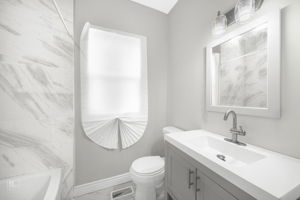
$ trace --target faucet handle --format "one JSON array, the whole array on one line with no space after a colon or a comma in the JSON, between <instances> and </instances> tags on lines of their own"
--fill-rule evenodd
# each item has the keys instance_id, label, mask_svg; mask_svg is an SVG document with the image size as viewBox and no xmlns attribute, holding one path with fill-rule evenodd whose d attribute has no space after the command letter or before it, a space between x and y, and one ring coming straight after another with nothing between
<instances>
[{"instance_id":1,"label":"faucet handle","mask_svg":"<svg viewBox=\"0 0 300 200\"><path fill-rule=\"evenodd\" d=\"M245 132L242 126L239 126L240 129L239 134L240 135L245 136L246 134L246 130Z\"/></svg>"}]
</instances>

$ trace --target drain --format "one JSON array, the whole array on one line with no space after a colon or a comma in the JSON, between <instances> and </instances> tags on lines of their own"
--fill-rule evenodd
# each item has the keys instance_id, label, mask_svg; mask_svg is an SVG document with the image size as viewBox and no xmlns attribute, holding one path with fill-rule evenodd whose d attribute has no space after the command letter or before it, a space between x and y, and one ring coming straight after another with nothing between
<instances>
[{"instance_id":1,"label":"drain","mask_svg":"<svg viewBox=\"0 0 300 200\"><path fill-rule=\"evenodd\" d=\"M217 158L225 162L226 160L226 156L219 154L215 155L217 156Z\"/></svg>"}]
</instances>

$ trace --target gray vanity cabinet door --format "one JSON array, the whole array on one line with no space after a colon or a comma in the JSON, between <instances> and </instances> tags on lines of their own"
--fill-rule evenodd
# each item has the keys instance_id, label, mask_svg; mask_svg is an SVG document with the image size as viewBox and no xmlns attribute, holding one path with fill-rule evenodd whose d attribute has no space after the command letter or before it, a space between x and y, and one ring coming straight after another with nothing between
<instances>
[{"instance_id":1,"label":"gray vanity cabinet door","mask_svg":"<svg viewBox=\"0 0 300 200\"><path fill-rule=\"evenodd\" d=\"M201 189L200 190L197 196L197 200L238 200L228 192L226 191L220 186L216 183L211 180L206 176L198 172L197 173L197 175L200 177L198 185L200 185L197 187Z\"/></svg>"},{"instance_id":2,"label":"gray vanity cabinet door","mask_svg":"<svg viewBox=\"0 0 300 200\"><path fill-rule=\"evenodd\" d=\"M195 200L195 178L196 168L192 165L185 159L179 155L170 148L167 152L168 153L167 160L167 180L166 178L168 190L171 191L172 197L173 195L174 200Z\"/></svg>"},{"instance_id":3,"label":"gray vanity cabinet door","mask_svg":"<svg viewBox=\"0 0 300 200\"><path fill-rule=\"evenodd\" d=\"M227 181L203 165L172 145L173 144L166 143L165 147L166 159L166 199L169 200L257 200L236 186Z\"/></svg>"}]
</instances>

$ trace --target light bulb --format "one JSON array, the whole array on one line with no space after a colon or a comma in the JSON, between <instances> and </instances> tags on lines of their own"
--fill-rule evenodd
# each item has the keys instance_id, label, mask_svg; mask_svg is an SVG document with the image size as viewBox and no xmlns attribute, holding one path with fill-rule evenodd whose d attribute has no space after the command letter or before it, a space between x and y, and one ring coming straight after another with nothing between
<instances>
[{"instance_id":1,"label":"light bulb","mask_svg":"<svg viewBox=\"0 0 300 200\"><path fill-rule=\"evenodd\" d=\"M238 0L238 1L235 7L235 18L236 22L242 23L248 20L252 17L255 12L255 0Z\"/></svg>"},{"instance_id":2,"label":"light bulb","mask_svg":"<svg viewBox=\"0 0 300 200\"><path fill-rule=\"evenodd\" d=\"M214 35L219 35L225 32L225 31L227 27L227 19L225 15L224 15L220 13L222 12L218 11L217 16L214 22L213 23L213 29L212 31Z\"/></svg>"}]
</instances>

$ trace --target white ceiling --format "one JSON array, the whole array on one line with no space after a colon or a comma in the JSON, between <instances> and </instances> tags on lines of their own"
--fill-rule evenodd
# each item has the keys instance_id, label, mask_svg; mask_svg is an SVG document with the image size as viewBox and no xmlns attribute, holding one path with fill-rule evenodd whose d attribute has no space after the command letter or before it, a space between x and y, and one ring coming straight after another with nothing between
<instances>
[{"instance_id":1,"label":"white ceiling","mask_svg":"<svg viewBox=\"0 0 300 200\"><path fill-rule=\"evenodd\" d=\"M179 0L130 0L132 1L140 4L157 10L167 14L170 12L177 2Z\"/></svg>"}]
</instances>

